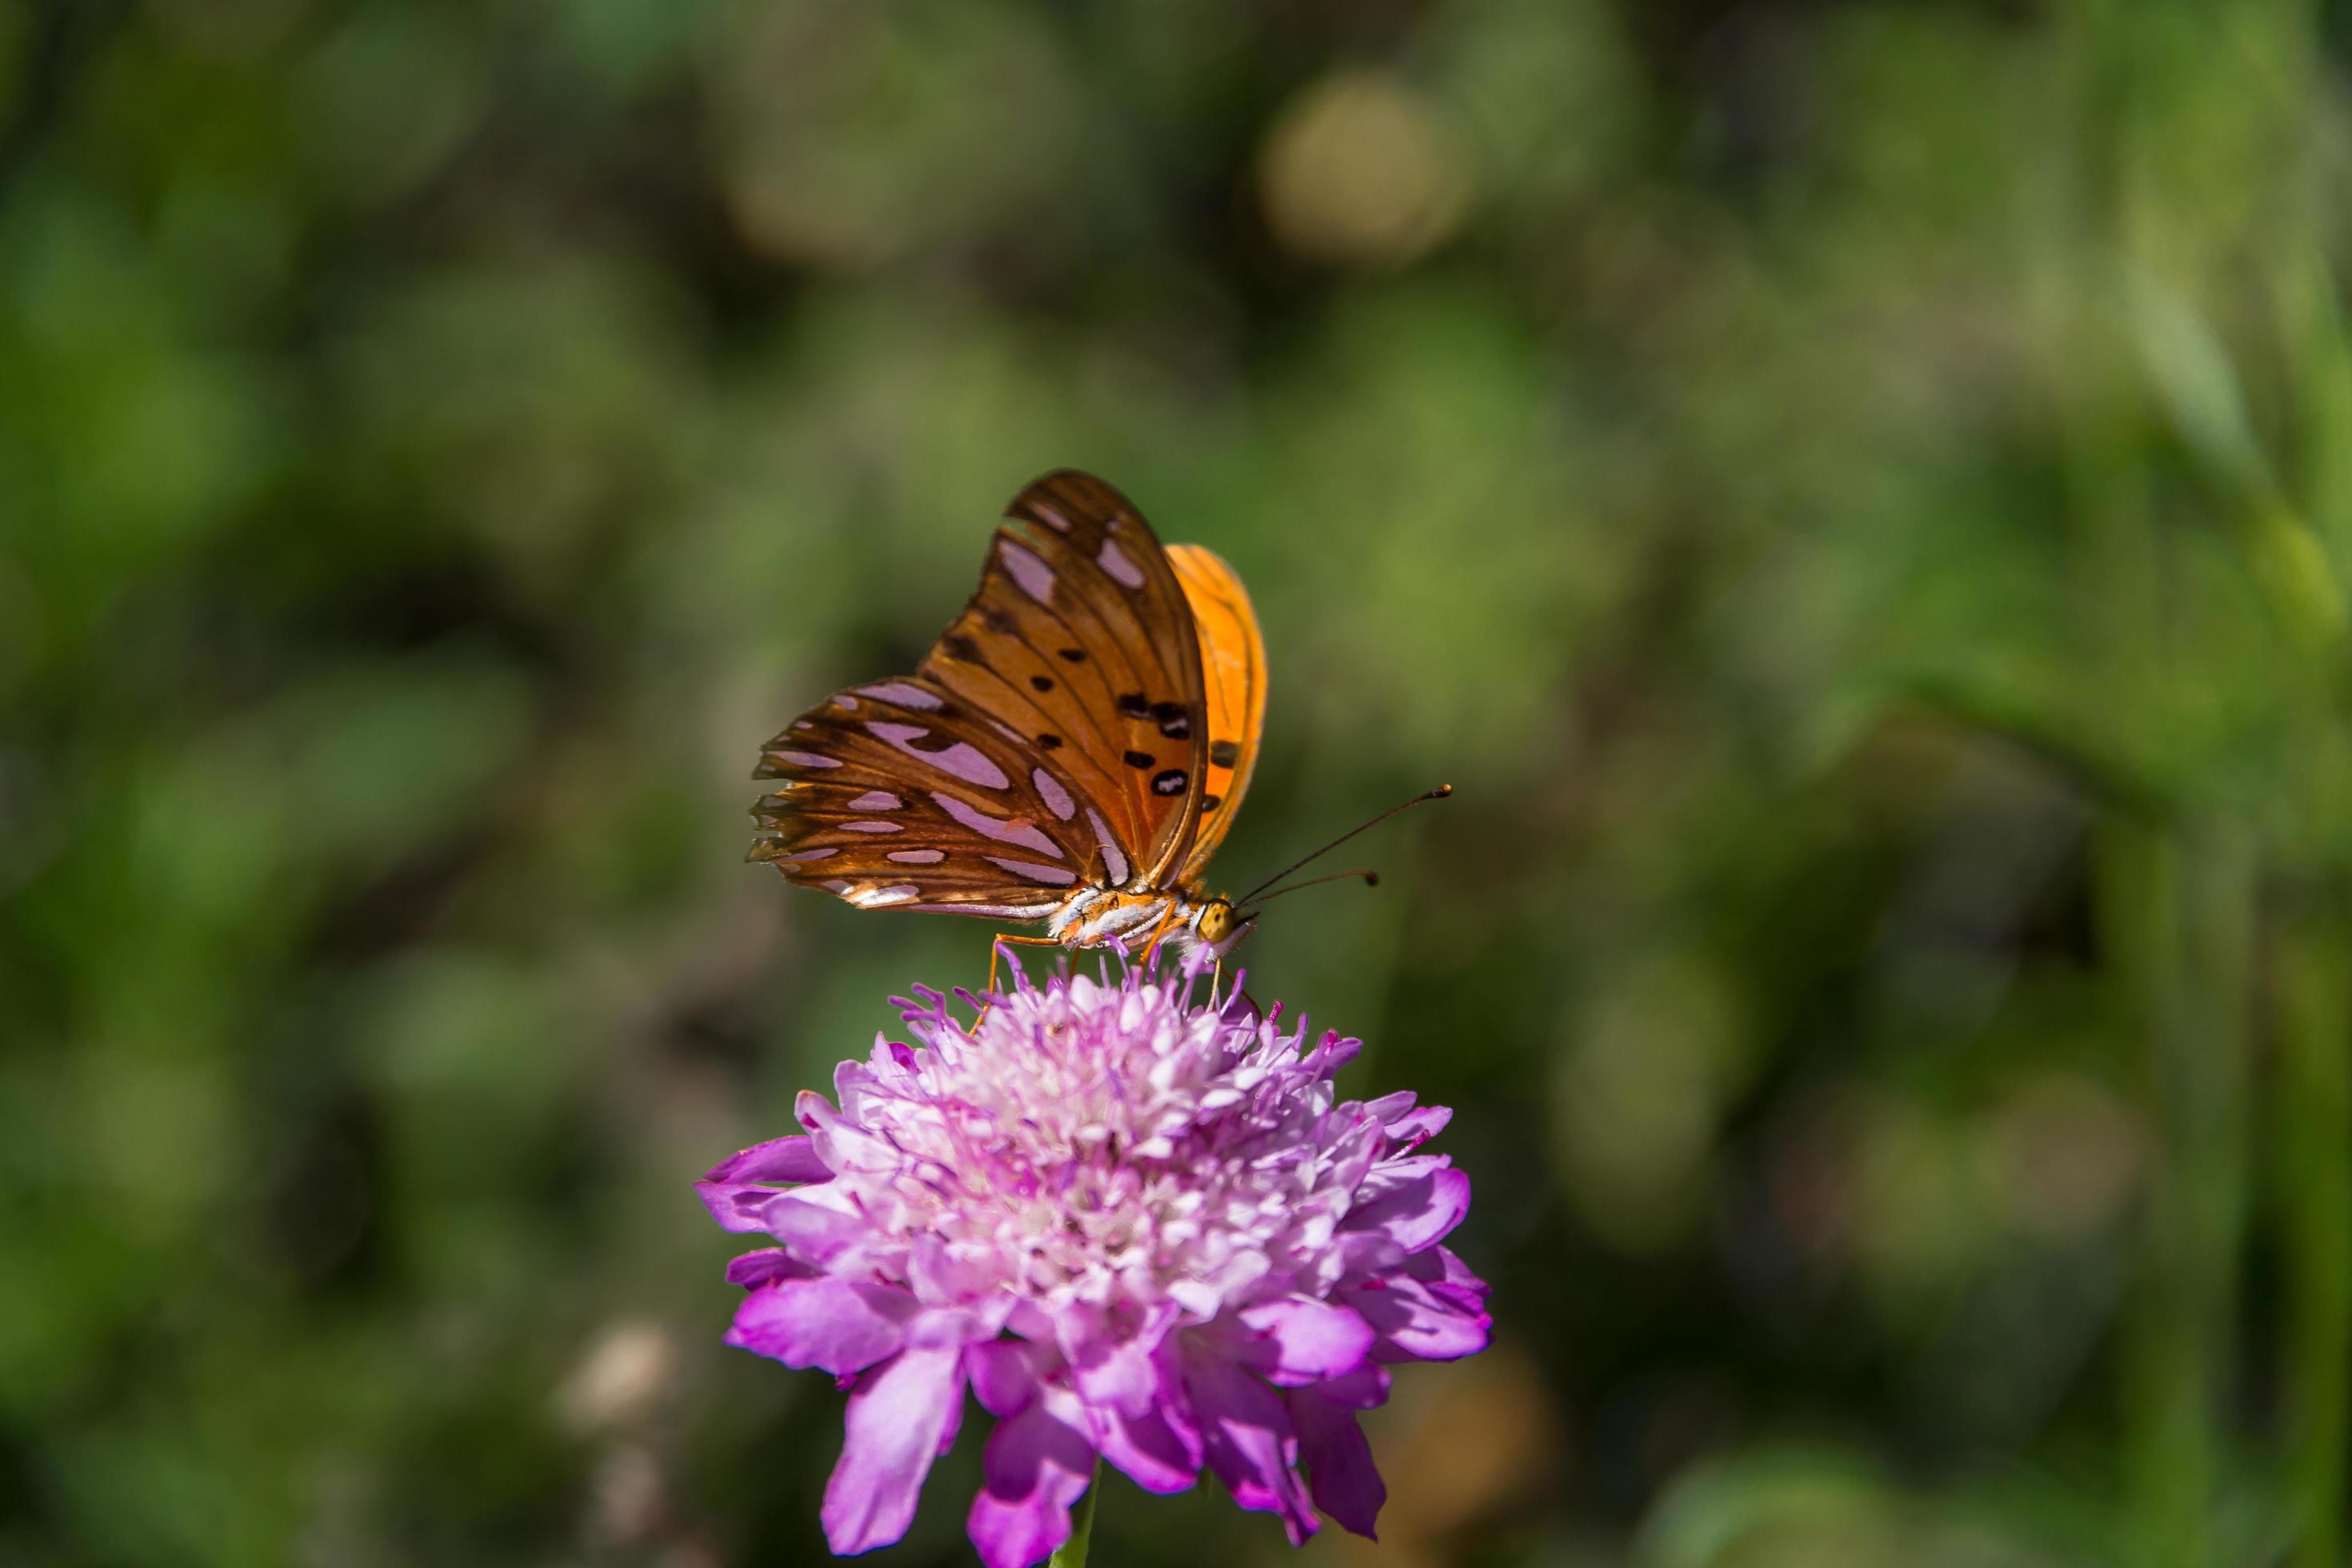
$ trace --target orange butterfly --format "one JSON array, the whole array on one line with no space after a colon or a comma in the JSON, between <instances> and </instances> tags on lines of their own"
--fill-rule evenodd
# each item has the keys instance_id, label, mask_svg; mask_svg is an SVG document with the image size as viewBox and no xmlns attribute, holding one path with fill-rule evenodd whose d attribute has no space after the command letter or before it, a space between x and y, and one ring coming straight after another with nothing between
<instances>
[{"instance_id":1,"label":"orange butterfly","mask_svg":"<svg viewBox=\"0 0 2352 1568\"><path fill-rule=\"evenodd\" d=\"M772 862L791 880L824 889L862 908L898 908L1047 924L1047 935L1007 940L1074 948L1175 942L1221 958L1254 927L1256 913L1203 891L1200 878L1234 818L1257 759L1265 700L1265 646L1246 593L1230 565L1199 545L1162 546L1130 502L1101 479L1066 469L1034 481L1015 499L995 537L977 593L912 676L850 688L797 719L766 746L756 776L785 781L753 808L763 830L749 858Z\"/></svg>"},{"instance_id":2,"label":"orange butterfly","mask_svg":"<svg viewBox=\"0 0 2352 1568\"><path fill-rule=\"evenodd\" d=\"M1229 898L1203 896L1199 879L1232 824L1257 759L1265 700L1265 647L1246 594L1231 566L1202 546L1164 547L1126 498L1092 476L1062 470L1032 483L1007 510L1021 526L999 528L977 593L912 676L848 689L801 717L766 746L756 776L785 781L753 809L763 830L749 857L859 905L1048 922L1045 938L1013 939L1080 947L1173 939L1223 954L1255 924Z\"/></svg>"}]
</instances>

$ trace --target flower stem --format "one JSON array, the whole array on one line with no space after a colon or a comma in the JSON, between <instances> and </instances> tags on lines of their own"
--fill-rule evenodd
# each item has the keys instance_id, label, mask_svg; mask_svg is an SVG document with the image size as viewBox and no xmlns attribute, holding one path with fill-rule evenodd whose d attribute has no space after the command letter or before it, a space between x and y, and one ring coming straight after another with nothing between
<instances>
[{"instance_id":1,"label":"flower stem","mask_svg":"<svg viewBox=\"0 0 2352 1568\"><path fill-rule=\"evenodd\" d=\"M1101 1462L1097 1456L1092 1480L1074 1513L1072 1532L1068 1540L1051 1558L1048 1568L1084 1568L1088 1553L1097 1502L1101 1488Z\"/></svg>"}]
</instances>

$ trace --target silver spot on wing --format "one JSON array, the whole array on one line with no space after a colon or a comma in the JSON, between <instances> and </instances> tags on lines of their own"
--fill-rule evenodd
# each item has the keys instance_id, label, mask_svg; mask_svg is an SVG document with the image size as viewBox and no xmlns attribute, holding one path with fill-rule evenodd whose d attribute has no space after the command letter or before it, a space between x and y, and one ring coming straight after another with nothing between
<instances>
[{"instance_id":1,"label":"silver spot on wing","mask_svg":"<svg viewBox=\"0 0 2352 1568\"><path fill-rule=\"evenodd\" d=\"M1041 605L1050 604L1056 579L1056 574L1044 560L1024 547L1008 539L999 541L999 555L1008 574L1025 595Z\"/></svg>"},{"instance_id":2,"label":"silver spot on wing","mask_svg":"<svg viewBox=\"0 0 2352 1568\"><path fill-rule=\"evenodd\" d=\"M1145 574L1118 550L1116 544L1106 539L1097 555L1097 563L1106 574L1129 590L1140 589L1146 583Z\"/></svg>"},{"instance_id":3,"label":"silver spot on wing","mask_svg":"<svg viewBox=\"0 0 2352 1568\"><path fill-rule=\"evenodd\" d=\"M1066 868L1043 865L1033 862L986 855L983 859L1003 870L1034 881L1056 886L1066 886L1076 881L1076 874Z\"/></svg>"},{"instance_id":4,"label":"silver spot on wing","mask_svg":"<svg viewBox=\"0 0 2352 1568\"><path fill-rule=\"evenodd\" d=\"M908 756L929 764L968 784L999 791L1009 787L1010 780L993 762L969 742L957 742L938 751L924 751L910 743L933 733L927 726L901 722L869 721L863 725L868 733Z\"/></svg>"},{"instance_id":5,"label":"silver spot on wing","mask_svg":"<svg viewBox=\"0 0 2352 1568\"><path fill-rule=\"evenodd\" d=\"M1032 781L1038 793L1058 819L1068 822L1075 815L1076 805L1068 793L1053 774L1042 766L1033 770Z\"/></svg>"},{"instance_id":6,"label":"silver spot on wing","mask_svg":"<svg viewBox=\"0 0 2352 1568\"><path fill-rule=\"evenodd\" d=\"M994 840L1025 848L1059 859L1063 857L1059 847L1026 818L999 818L976 809L950 795L932 791L931 799L961 826Z\"/></svg>"},{"instance_id":7,"label":"silver spot on wing","mask_svg":"<svg viewBox=\"0 0 2352 1568\"><path fill-rule=\"evenodd\" d=\"M1089 806L1087 815L1096 833L1104 857L1108 884L1112 888L1123 887L1130 878L1132 868L1118 842L1097 810Z\"/></svg>"},{"instance_id":8,"label":"silver spot on wing","mask_svg":"<svg viewBox=\"0 0 2352 1568\"><path fill-rule=\"evenodd\" d=\"M928 711L940 709L943 704L940 696L920 687L903 681L889 681L857 688L857 691L872 699L907 708Z\"/></svg>"}]
</instances>

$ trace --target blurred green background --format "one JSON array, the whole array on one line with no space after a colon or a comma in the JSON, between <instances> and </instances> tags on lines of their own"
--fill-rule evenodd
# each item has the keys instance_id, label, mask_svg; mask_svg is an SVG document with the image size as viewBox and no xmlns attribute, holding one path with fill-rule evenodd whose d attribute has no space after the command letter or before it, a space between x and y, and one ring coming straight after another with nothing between
<instances>
[{"instance_id":1,"label":"blurred green background","mask_svg":"<svg viewBox=\"0 0 2352 1568\"><path fill-rule=\"evenodd\" d=\"M2263 3L1352 0L836 5L783 0L5 0L0 45L0 1563L43 1565L771 1564L810 1563L840 1411L828 1381L723 1349L730 1252L688 1186L892 1021L891 991L979 981L984 926L856 911L743 864L758 743L834 687L909 668L970 590L1001 506L1039 471L1084 465L1129 489L1166 536L1222 550L1253 586L1274 661L1266 760L1218 873L1229 888L1439 778L1460 794L1367 842L1387 883L1288 900L1245 952L1254 987L1370 1042L1343 1085L1458 1106L1446 1146L1478 1183L1460 1249L1496 1283L1492 1353L1407 1376L1371 1429L1394 1489L1378 1551L1326 1532L1307 1563L1625 1568L2340 1564L2352 1292L2351 332L2351 7ZM1097 1563L1293 1562L1274 1524L1211 1493L1154 1500L1112 1483ZM977 1457L970 1429L890 1564L958 1563Z\"/></svg>"}]
</instances>

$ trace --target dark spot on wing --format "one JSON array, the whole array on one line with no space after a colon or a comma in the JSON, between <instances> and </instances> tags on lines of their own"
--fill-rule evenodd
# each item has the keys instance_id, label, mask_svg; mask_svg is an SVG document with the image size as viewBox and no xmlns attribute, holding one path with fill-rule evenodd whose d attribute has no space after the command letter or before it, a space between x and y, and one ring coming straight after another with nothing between
<instances>
[{"instance_id":1,"label":"dark spot on wing","mask_svg":"<svg viewBox=\"0 0 2352 1568\"><path fill-rule=\"evenodd\" d=\"M1042 732L1036 738L1036 744L1042 749L1049 751L1060 748L1064 743L1060 735L1051 732Z\"/></svg>"},{"instance_id":2,"label":"dark spot on wing","mask_svg":"<svg viewBox=\"0 0 2352 1568\"><path fill-rule=\"evenodd\" d=\"M1001 608L988 605L982 612L983 623L993 632L1003 635L1012 635L1017 631L1018 624L1014 617Z\"/></svg>"},{"instance_id":3,"label":"dark spot on wing","mask_svg":"<svg viewBox=\"0 0 2352 1568\"><path fill-rule=\"evenodd\" d=\"M980 662L980 651L977 644L967 635L961 633L951 633L942 638L940 645L941 651L949 657L965 662Z\"/></svg>"},{"instance_id":4,"label":"dark spot on wing","mask_svg":"<svg viewBox=\"0 0 2352 1568\"><path fill-rule=\"evenodd\" d=\"M1117 700L1117 705L1120 712L1128 717L1140 719L1150 717L1151 707L1141 692L1120 694Z\"/></svg>"},{"instance_id":5,"label":"dark spot on wing","mask_svg":"<svg viewBox=\"0 0 2352 1568\"><path fill-rule=\"evenodd\" d=\"M1083 649L1073 647L1066 647L1057 650L1058 657L1070 663L1080 663L1086 661L1087 656Z\"/></svg>"},{"instance_id":6,"label":"dark spot on wing","mask_svg":"<svg viewBox=\"0 0 2352 1568\"><path fill-rule=\"evenodd\" d=\"M1129 766L1139 770L1150 769L1155 763L1156 759L1151 753L1130 750L1123 753L1123 761Z\"/></svg>"},{"instance_id":7,"label":"dark spot on wing","mask_svg":"<svg viewBox=\"0 0 2352 1568\"><path fill-rule=\"evenodd\" d=\"M1034 690L1040 693L1049 692L1054 689L1055 683L1052 678L1041 675L1034 675L1030 678L1030 683Z\"/></svg>"},{"instance_id":8,"label":"dark spot on wing","mask_svg":"<svg viewBox=\"0 0 2352 1568\"><path fill-rule=\"evenodd\" d=\"M1184 715L1185 710L1182 704L1171 700L1163 700L1150 704L1150 716L1162 724Z\"/></svg>"},{"instance_id":9,"label":"dark spot on wing","mask_svg":"<svg viewBox=\"0 0 2352 1568\"><path fill-rule=\"evenodd\" d=\"M1208 756L1212 764L1223 768L1231 768L1236 765L1239 759L1239 748L1237 742L1230 740L1213 741L1209 749Z\"/></svg>"},{"instance_id":10,"label":"dark spot on wing","mask_svg":"<svg viewBox=\"0 0 2352 1568\"><path fill-rule=\"evenodd\" d=\"M1155 775L1150 784L1154 794L1164 796L1181 795L1187 787L1189 780L1186 772L1181 769L1168 769Z\"/></svg>"},{"instance_id":11,"label":"dark spot on wing","mask_svg":"<svg viewBox=\"0 0 2352 1568\"><path fill-rule=\"evenodd\" d=\"M1190 737L1190 717L1180 711L1172 716L1160 718L1159 725L1161 733L1168 738L1181 740Z\"/></svg>"},{"instance_id":12,"label":"dark spot on wing","mask_svg":"<svg viewBox=\"0 0 2352 1568\"><path fill-rule=\"evenodd\" d=\"M1205 795L1202 800L1202 808L1203 814L1214 811L1222 803L1221 797L1214 795Z\"/></svg>"}]
</instances>

